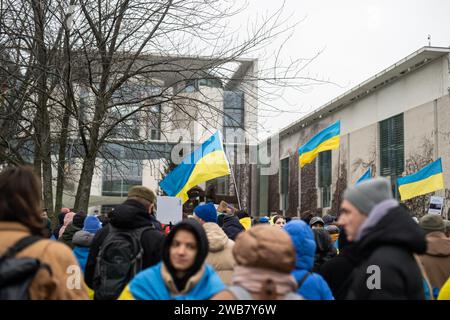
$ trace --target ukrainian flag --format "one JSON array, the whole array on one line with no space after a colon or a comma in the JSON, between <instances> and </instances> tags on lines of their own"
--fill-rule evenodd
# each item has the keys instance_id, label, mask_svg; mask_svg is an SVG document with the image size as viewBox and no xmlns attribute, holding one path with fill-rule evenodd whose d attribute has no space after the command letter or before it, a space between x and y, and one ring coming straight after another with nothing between
<instances>
[{"instance_id":1,"label":"ukrainian flag","mask_svg":"<svg viewBox=\"0 0 450 320\"><path fill-rule=\"evenodd\" d=\"M310 140L305 144L299 148L299 163L301 167L312 162L320 152L339 148L340 138L340 121L338 121L317 134Z\"/></svg>"},{"instance_id":2,"label":"ukrainian flag","mask_svg":"<svg viewBox=\"0 0 450 320\"><path fill-rule=\"evenodd\" d=\"M160 187L165 191L167 195L172 196L180 197L184 204L188 199L187 192L193 187L199 184L212 179L230 174L230 167L224 151L220 132L217 132L192 153L185 158L179 165L166 176L164 180L160 182Z\"/></svg>"},{"instance_id":3,"label":"ukrainian flag","mask_svg":"<svg viewBox=\"0 0 450 320\"><path fill-rule=\"evenodd\" d=\"M441 158L432 163L428 165L419 171L411 175L399 178L397 180L398 187L402 201L406 200L438 190L444 189L444 181Z\"/></svg>"}]
</instances>

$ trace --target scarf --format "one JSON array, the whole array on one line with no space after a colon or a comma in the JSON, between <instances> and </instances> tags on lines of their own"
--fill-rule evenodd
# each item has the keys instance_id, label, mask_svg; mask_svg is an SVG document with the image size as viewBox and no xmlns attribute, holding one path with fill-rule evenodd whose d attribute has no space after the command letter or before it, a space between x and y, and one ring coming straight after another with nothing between
<instances>
[{"instance_id":1,"label":"scarf","mask_svg":"<svg viewBox=\"0 0 450 320\"><path fill-rule=\"evenodd\" d=\"M248 291L252 293L258 293L262 291L264 282L270 278L274 283L276 288L277 295L285 295L288 293L297 291L297 283L295 279L291 274L281 273L273 270L250 267L240 266L236 266L234 270L232 281L233 285L236 285L242 287Z\"/></svg>"}]
</instances>

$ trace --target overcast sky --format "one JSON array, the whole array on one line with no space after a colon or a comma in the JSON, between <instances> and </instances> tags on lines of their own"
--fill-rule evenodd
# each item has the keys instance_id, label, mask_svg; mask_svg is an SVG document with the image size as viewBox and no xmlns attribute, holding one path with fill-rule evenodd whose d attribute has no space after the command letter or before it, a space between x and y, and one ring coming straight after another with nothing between
<instances>
[{"instance_id":1,"label":"overcast sky","mask_svg":"<svg viewBox=\"0 0 450 320\"><path fill-rule=\"evenodd\" d=\"M260 138L267 136L269 132L273 133L286 126L341 94L424 46L428 44L427 35L431 34L431 45L450 47L450 0L286 0L285 17L292 15L292 22L304 19L295 29L291 37L284 47L281 56L284 60L313 57L319 51L324 50L302 74L334 82L340 86L330 84L308 88L302 92L289 89L284 92L281 99L267 102L285 111L275 114L271 111L269 119L266 112L261 112ZM252 19L277 9L282 2L278 0L249 0L249 6L234 23L242 24L244 19ZM277 50L280 44L275 41L262 56Z\"/></svg>"}]
</instances>

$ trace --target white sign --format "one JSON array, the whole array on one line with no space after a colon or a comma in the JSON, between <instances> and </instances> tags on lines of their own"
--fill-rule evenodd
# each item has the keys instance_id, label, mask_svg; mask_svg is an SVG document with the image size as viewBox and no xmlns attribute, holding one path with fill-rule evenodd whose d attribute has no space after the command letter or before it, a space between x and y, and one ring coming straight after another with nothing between
<instances>
[{"instance_id":1,"label":"white sign","mask_svg":"<svg viewBox=\"0 0 450 320\"><path fill-rule=\"evenodd\" d=\"M176 224L182 220L182 202L181 198L175 197L161 196L157 196L157 210L156 214L157 218L161 223L166 224L172 223L172 225Z\"/></svg>"},{"instance_id":2,"label":"white sign","mask_svg":"<svg viewBox=\"0 0 450 320\"><path fill-rule=\"evenodd\" d=\"M444 199L443 197L435 196L431 196L430 199L430 203L428 213L433 214L442 214L443 207L444 203Z\"/></svg>"}]
</instances>

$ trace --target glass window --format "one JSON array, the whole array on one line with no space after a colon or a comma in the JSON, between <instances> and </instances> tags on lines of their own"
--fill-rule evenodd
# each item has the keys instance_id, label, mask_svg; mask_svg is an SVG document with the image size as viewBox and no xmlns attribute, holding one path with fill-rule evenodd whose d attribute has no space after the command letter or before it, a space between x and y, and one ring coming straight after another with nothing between
<instances>
[{"instance_id":1,"label":"glass window","mask_svg":"<svg viewBox=\"0 0 450 320\"><path fill-rule=\"evenodd\" d=\"M129 189L133 186L138 185L142 185L142 165L140 161L136 160L124 160L120 162L118 161L111 163L105 162L103 166L102 196L127 196Z\"/></svg>"},{"instance_id":2,"label":"glass window","mask_svg":"<svg viewBox=\"0 0 450 320\"><path fill-rule=\"evenodd\" d=\"M321 198L321 208L325 208L330 206L331 194L331 185L332 175L331 166L332 164L331 159L332 161L331 154L332 156L331 150L322 152L318 154L318 185L321 195L320 200Z\"/></svg>"},{"instance_id":3,"label":"glass window","mask_svg":"<svg viewBox=\"0 0 450 320\"><path fill-rule=\"evenodd\" d=\"M282 210L286 210L288 208L289 182L289 158L286 158L281 160L281 165L280 174L281 178L280 185L280 191L282 204Z\"/></svg>"},{"instance_id":4,"label":"glass window","mask_svg":"<svg viewBox=\"0 0 450 320\"><path fill-rule=\"evenodd\" d=\"M224 91L224 127L244 127L244 93L240 91Z\"/></svg>"}]
</instances>

